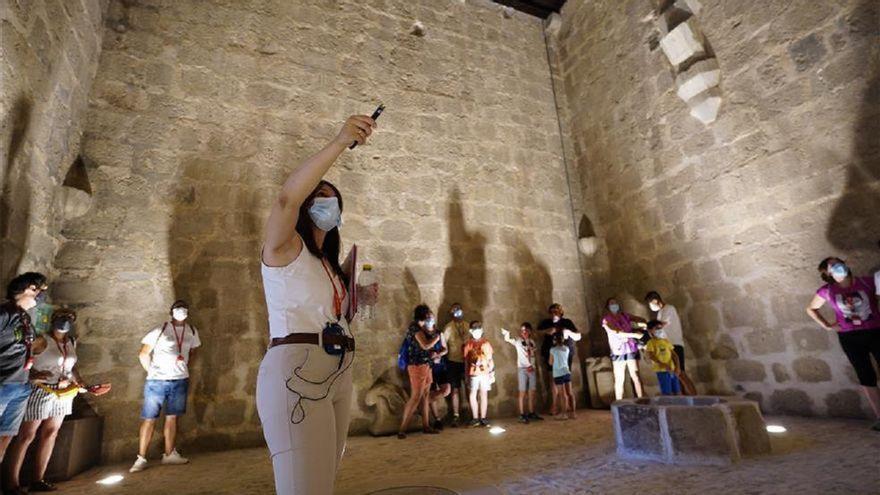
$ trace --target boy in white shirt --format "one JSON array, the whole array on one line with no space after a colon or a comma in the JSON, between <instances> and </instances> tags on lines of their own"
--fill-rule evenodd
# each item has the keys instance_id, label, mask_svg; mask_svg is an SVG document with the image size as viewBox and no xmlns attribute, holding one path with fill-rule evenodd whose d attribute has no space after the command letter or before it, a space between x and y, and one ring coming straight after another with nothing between
<instances>
[{"instance_id":1,"label":"boy in white shirt","mask_svg":"<svg viewBox=\"0 0 880 495\"><path fill-rule=\"evenodd\" d=\"M179 299L171 307L171 320L165 322L148 333L141 341L142 346L139 355L139 362L147 373L147 377L144 388L144 401L141 415L143 420L140 428L138 457L129 472L139 472L147 467L147 452L157 418L164 407L165 413L164 435L165 439L165 450L161 460L162 464L184 464L190 462L178 453L175 447L177 428L177 416L186 413L189 379L188 365L195 349L201 345L197 329L184 322L188 316L188 303Z\"/></svg>"},{"instance_id":2,"label":"boy in white shirt","mask_svg":"<svg viewBox=\"0 0 880 495\"><path fill-rule=\"evenodd\" d=\"M544 420L534 412L534 407L536 387L536 372L535 368L537 347L531 338L532 326L529 322L524 322L520 329L520 338L511 338L509 330L501 329L505 341L514 346L517 353L518 381L520 422L526 424L533 420ZM526 413L524 405L526 394L528 398L528 413Z\"/></svg>"}]
</instances>

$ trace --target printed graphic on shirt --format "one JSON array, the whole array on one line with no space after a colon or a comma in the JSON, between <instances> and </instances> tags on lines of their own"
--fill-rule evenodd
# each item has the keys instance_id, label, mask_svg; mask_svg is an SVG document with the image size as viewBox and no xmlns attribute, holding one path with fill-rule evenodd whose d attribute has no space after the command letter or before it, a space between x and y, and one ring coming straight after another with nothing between
<instances>
[{"instance_id":1,"label":"printed graphic on shirt","mask_svg":"<svg viewBox=\"0 0 880 495\"><path fill-rule=\"evenodd\" d=\"M835 295L836 303L842 312L847 322L856 325L860 325L865 321L870 319L872 314L869 299L869 295L863 290L849 292Z\"/></svg>"}]
</instances>

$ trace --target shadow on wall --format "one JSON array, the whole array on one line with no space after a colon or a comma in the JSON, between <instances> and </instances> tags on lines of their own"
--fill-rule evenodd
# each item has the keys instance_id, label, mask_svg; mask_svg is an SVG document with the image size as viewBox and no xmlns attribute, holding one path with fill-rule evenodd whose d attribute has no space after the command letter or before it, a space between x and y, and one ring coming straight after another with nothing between
<instances>
[{"instance_id":1,"label":"shadow on wall","mask_svg":"<svg viewBox=\"0 0 880 495\"><path fill-rule=\"evenodd\" d=\"M438 315L444 325L448 318L451 305L457 302L463 305L466 320L482 320L488 295L486 257L486 240L482 233L467 230L465 223L460 191L455 187L451 192L447 211L450 263L444 274L443 283L443 298L438 308Z\"/></svg>"},{"instance_id":2,"label":"shadow on wall","mask_svg":"<svg viewBox=\"0 0 880 495\"><path fill-rule=\"evenodd\" d=\"M877 49L877 42L880 38L880 9L875 0L866 0L856 11L858 17L851 20L869 39L869 43L865 50L873 59L868 61L870 78L865 92L854 132L854 155L848 169L845 190L837 204L826 228L826 236L829 242L838 249L848 251L873 249L880 237L880 156L880 53Z\"/></svg>"},{"instance_id":3,"label":"shadow on wall","mask_svg":"<svg viewBox=\"0 0 880 495\"><path fill-rule=\"evenodd\" d=\"M514 265L506 273L506 286L499 291L502 297L510 298L505 306L512 309L512 313L504 315L502 320L513 336L518 336L520 323L528 321L537 329L540 321L546 317L546 309L553 301L553 282L548 266L536 257L532 251L519 235L504 236L504 242L513 252ZM546 403L549 399L546 394L550 377L540 361L537 369L538 377L543 386L538 386L538 403ZM500 386L509 392L517 389L516 376L508 373ZM509 363L515 363L516 357L514 350L507 343L499 343L503 347L497 351L509 356ZM585 339L578 347L578 362L587 356ZM544 335L536 333L532 337L539 349Z\"/></svg>"},{"instance_id":4,"label":"shadow on wall","mask_svg":"<svg viewBox=\"0 0 880 495\"><path fill-rule=\"evenodd\" d=\"M31 101L20 96L13 104L9 113L3 116L0 130L3 134L2 139L6 154L2 159L2 182L0 182L0 280L6 281L12 278L18 270L26 248L29 222L31 189L21 153L30 124L32 109Z\"/></svg>"},{"instance_id":5,"label":"shadow on wall","mask_svg":"<svg viewBox=\"0 0 880 495\"><path fill-rule=\"evenodd\" d=\"M211 139L202 152L182 155L180 185L173 197L174 204L168 239L168 256L175 298L187 300L191 306L192 322L199 330L203 345L191 371L195 385L192 395L194 410L186 442L200 449L212 450L233 447L231 437L220 433L225 428L240 427L248 422L257 430L259 425L251 398L254 392L257 368L265 347L266 324L259 261L262 227L253 203L254 188L238 181L238 173L247 157L231 149L217 149L222 139Z\"/></svg>"}]
</instances>

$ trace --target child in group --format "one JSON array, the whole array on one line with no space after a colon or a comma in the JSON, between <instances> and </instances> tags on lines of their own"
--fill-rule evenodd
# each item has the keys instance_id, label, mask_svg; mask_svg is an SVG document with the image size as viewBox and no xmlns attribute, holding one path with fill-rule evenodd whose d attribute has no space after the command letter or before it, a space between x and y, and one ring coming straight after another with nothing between
<instances>
[{"instance_id":1,"label":"child in group","mask_svg":"<svg viewBox=\"0 0 880 495\"><path fill-rule=\"evenodd\" d=\"M469 377L470 393L469 398L470 406L473 416L470 426L475 427L479 426L490 427L487 417L488 393L494 380L494 372L493 349L488 340L483 337L483 329L480 321L471 321L470 328L471 338L465 343L463 351L466 369ZM477 397L479 392L479 408Z\"/></svg>"},{"instance_id":2,"label":"child in group","mask_svg":"<svg viewBox=\"0 0 880 495\"><path fill-rule=\"evenodd\" d=\"M560 409L556 419L576 419L575 411L576 406L571 384L571 371L568 364L569 349L565 344L566 333L569 331L565 330L561 333L556 333L553 337L553 346L550 350L549 362L552 367L552 372L556 393L559 397Z\"/></svg>"},{"instance_id":3,"label":"child in group","mask_svg":"<svg viewBox=\"0 0 880 495\"><path fill-rule=\"evenodd\" d=\"M674 345L666 338L660 321L656 320L651 320L647 325L647 330L651 337L649 341L645 344L645 351L647 356L651 361L659 383L662 395L681 395L681 385L676 375L676 370L680 369L677 355L674 350Z\"/></svg>"},{"instance_id":4,"label":"child in group","mask_svg":"<svg viewBox=\"0 0 880 495\"><path fill-rule=\"evenodd\" d=\"M521 423L527 424L532 420L542 420L544 419L535 413L534 406L537 380L536 375L536 345L531 337L532 325L528 322L523 322L520 328L520 336L516 338L511 337L510 332L505 329L501 329L504 340L516 348L517 356L518 382L519 399L518 403ZM526 397L528 408L525 407Z\"/></svg>"}]
</instances>

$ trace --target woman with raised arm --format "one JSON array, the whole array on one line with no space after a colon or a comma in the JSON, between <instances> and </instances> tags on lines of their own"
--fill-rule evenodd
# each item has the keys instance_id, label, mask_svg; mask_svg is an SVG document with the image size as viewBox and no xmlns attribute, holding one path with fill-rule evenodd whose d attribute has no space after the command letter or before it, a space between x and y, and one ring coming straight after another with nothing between
<instances>
[{"instance_id":1,"label":"woman with raised arm","mask_svg":"<svg viewBox=\"0 0 880 495\"><path fill-rule=\"evenodd\" d=\"M644 319L622 311L619 302L613 297L606 300L605 311L601 324L606 331L611 352L614 379L615 401L623 398L626 375L627 370L631 379L636 396L640 398L644 395L639 373L639 361L640 357L637 340L643 335L633 329L633 323L645 323Z\"/></svg>"},{"instance_id":2,"label":"woman with raised arm","mask_svg":"<svg viewBox=\"0 0 880 495\"><path fill-rule=\"evenodd\" d=\"M347 321L341 316L349 295L346 289L349 276L343 272L339 262L341 216L343 201L337 188L322 178L344 150L354 142L364 144L376 125L373 119L361 114L348 118L336 137L292 172L285 181L268 219L261 257L261 268L269 320L270 346L259 367L256 394L257 407L272 460L277 495L331 493L347 437L352 399L352 367L354 343Z\"/></svg>"}]
</instances>

